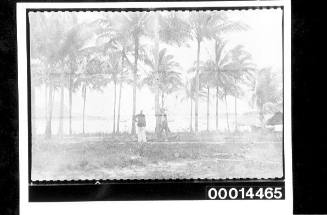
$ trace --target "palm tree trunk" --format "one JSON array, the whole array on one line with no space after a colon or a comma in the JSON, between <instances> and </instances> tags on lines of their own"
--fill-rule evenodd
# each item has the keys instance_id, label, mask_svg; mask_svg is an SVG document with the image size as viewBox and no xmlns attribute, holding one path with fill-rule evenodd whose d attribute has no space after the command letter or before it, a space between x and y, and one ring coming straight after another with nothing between
<instances>
[{"instance_id":1,"label":"palm tree trunk","mask_svg":"<svg viewBox=\"0 0 327 215\"><path fill-rule=\"evenodd\" d=\"M85 133L85 112L86 98L86 94L87 88L85 84L83 87L83 136Z\"/></svg>"},{"instance_id":2,"label":"palm tree trunk","mask_svg":"<svg viewBox=\"0 0 327 215\"><path fill-rule=\"evenodd\" d=\"M118 105L117 122L117 128L116 132L119 133L120 131L120 117L121 101L122 87L123 83L124 67L125 63L124 65L125 55L125 49L123 48L121 55L121 79L119 85L119 92Z\"/></svg>"},{"instance_id":3,"label":"palm tree trunk","mask_svg":"<svg viewBox=\"0 0 327 215\"><path fill-rule=\"evenodd\" d=\"M193 121L193 105L192 98L190 98L190 107L191 105L190 113L190 132L193 132L193 125L192 127Z\"/></svg>"},{"instance_id":4,"label":"palm tree trunk","mask_svg":"<svg viewBox=\"0 0 327 215\"><path fill-rule=\"evenodd\" d=\"M159 93L159 88L158 86L155 92L155 110L156 124L155 131L157 139L160 135L160 131L161 129L160 127L161 123L160 110L159 97L160 91Z\"/></svg>"},{"instance_id":5,"label":"palm tree trunk","mask_svg":"<svg viewBox=\"0 0 327 215\"><path fill-rule=\"evenodd\" d=\"M228 132L230 132L229 119L228 111L227 98L226 93L225 96L225 100L226 112L226 116L227 124Z\"/></svg>"},{"instance_id":6,"label":"palm tree trunk","mask_svg":"<svg viewBox=\"0 0 327 215\"><path fill-rule=\"evenodd\" d=\"M73 91L71 72L69 75L69 133L71 136L72 132L72 91Z\"/></svg>"},{"instance_id":7,"label":"palm tree trunk","mask_svg":"<svg viewBox=\"0 0 327 215\"><path fill-rule=\"evenodd\" d=\"M160 51L159 46L159 18L158 13L155 13L155 18L154 16L155 22L155 26L154 24L155 30L154 28L155 36L154 43L155 57L154 55L155 65L156 71L153 71L156 73L157 79L157 83L155 91L155 111L156 125L155 129L156 137L158 138L162 135L160 134L161 126L161 122L160 109L159 98L160 92L158 80L159 80L159 49Z\"/></svg>"},{"instance_id":8,"label":"palm tree trunk","mask_svg":"<svg viewBox=\"0 0 327 215\"><path fill-rule=\"evenodd\" d=\"M117 130L116 130L118 134L120 131L120 116L121 102L122 86L122 82L121 80L119 87L119 91L118 106L117 121Z\"/></svg>"},{"instance_id":9,"label":"palm tree trunk","mask_svg":"<svg viewBox=\"0 0 327 215\"><path fill-rule=\"evenodd\" d=\"M54 95L53 90L53 86L51 82L49 85L48 103L48 112L47 116L46 129L45 134L47 138L50 138L52 135L52 118L53 102L53 96L54 98L53 93Z\"/></svg>"},{"instance_id":10,"label":"palm tree trunk","mask_svg":"<svg viewBox=\"0 0 327 215\"><path fill-rule=\"evenodd\" d=\"M44 94L45 100L45 105L44 103L45 109L45 117L44 115L45 119L45 123L46 121L45 125L47 123L48 119L48 92L49 94L48 90L49 92L48 88L48 84L45 83L45 96Z\"/></svg>"},{"instance_id":11,"label":"palm tree trunk","mask_svg":"<svg viewBox=\"0 0 327 215\"><path fill-rule=\"evenodd\" d=\"M210 89L208 85L207 90L207 131L209 131L209 118L210 114L209 111L210 97Z\"/></svg>"},{"instance_id":12,"label":"palm tree trunk","mask_svg":"<svg viewBox=\"0 0 327 215\"><path fill-rule=\"evenodd\" d=\"M218 132L218 120L219 116L218 118L219 113L218 110L219 98L218 91L219 89L217 85L216 90L216 129Z\"/></svg>"},{"instance_id":13,"label":"palm tree trunk","mask_svg":"<svg viewBox=\"0 0 327 215\"><path fill-rule=\"evenodd\" d=\"M218 108L219 100L219 71L215 71L217 72L216 75L216 85L217 83L216 88L216 131L220 130L219 129L219 123L218 125L219 115L218 117L219 113L218 111L219 107ZM218 42L216 38L215 40L215 67L218 68L218 60L219 62L218 55Z\"/></svg>"},{"instance_id":14,"label":"palm tree trunk","mask_svg":"<svg viewBox=\"0 0 327 215\"><path fill-rule=\"evenodd\" d=\"M114 85L114 102L113 117L113 129L112 133L115 134L115 130L116 118L115 119L116 115L116 94L117 84L115 80Z\"/></svg>"},{"instance_id":15,"label":"palm tree trunk","mask_svg":"<svg viewBox=\"0 0 327 215\"><path fill-rule=\"evenodd\" d=\"M132 121L132 128L131 132L134 136L135 132L136 134L135 129L135 122L134 120L136 112L136 96L137 74L137 66L138 60L139 38L136 36L134 36L135 45L134 50L134 64L133 81L133 104Z\"/></svg>"},{"instance_id":16,"label":"palm tree trunk","mask_svg":"<svg viewBox=\"0 0 327 215\"><path fill-rule=\"evenodd\" d=\"M236 96L234 97L235 101L235 108L234 106L235 110L235 131L236 133L238 129L237 114L237 97Z\"/></svg>"},{"instance_id":17,"label":"palm tree trunk","mask_svg":"<svg viewBox=\"0 0 327 215\"><path fill-rule=\"evenodd\" d=\"M59 121L58 135L61 136L63 135L63 123L64 115L63 117L64 113L64 87L62 83L61 87L60 92L61 90L60 99L60 106Z\"/></svg>"},{"instance_id":18,"label":"palm tree trunk","mask_svg":"<svg viewBox=\"0 0 327 215\"><path fill-rule=\"evenodd\" d=\"M196 82L195 99L195 131L197 134L198 130L198 111L199 95L199 69L200 53L200 48L201 48L200 44L201 42L199 38L197 41L197 60L196 77Z\"/></svg>"},{"instance_id":19,"label":"palm tree trunk","mask_svg":"<svg viewBox=\"0 0 327 215\"><path fill-rule=\"evenodd\" d=\"M161 97L161 108L164 109L164 92L162 92Z\"/></svg>"}]
</instances>

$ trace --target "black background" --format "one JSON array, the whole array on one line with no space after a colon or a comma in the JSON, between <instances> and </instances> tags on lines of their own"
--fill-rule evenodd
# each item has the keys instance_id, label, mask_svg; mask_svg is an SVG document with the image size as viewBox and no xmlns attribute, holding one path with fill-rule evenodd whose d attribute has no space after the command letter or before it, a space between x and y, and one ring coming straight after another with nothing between
<instances>
[{"instance_id":1,"label":"black background","mask_svg":"<svg viewBox=\"0 0 327 215\"><path fill-rule=\"evenodd\" d=\"M327 189L325 176L327 171L325 155L327 151L326 138L327 134L325 113L326 109L325 101L327 97L327 85L326 50L323 46L326 42L325 8L319 2L294 0L292 4L292 93L293 173L294 213L327 213L326 198ZM0 214L18 214L19 191L18 164L18 94L16 56L17 51L16 34L16 18L15 5L17 1L1 0L0 25L0 123L0 205Z\"/></svg>"}]
</instances>

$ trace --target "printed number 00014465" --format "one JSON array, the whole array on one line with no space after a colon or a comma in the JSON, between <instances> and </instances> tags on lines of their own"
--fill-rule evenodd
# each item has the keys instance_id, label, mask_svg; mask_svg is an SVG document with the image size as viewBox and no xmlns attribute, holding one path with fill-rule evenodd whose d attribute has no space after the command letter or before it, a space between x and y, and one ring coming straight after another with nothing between
<instances>
[{"instance_id":1,"label":"printed number 00014465","mask_svg":"<svg viewBox=\"0 0 327 215\"><path fill-rule=\"evenodd\" d=\"M209 188L207 194L209 199L223 200L244 199L276 199L274 200L280 199L284 199L284 195L283 188L281 187L264 187L266 188L258 187L241 187L237 188L233 187L225 187L217 188L211 187L213 188Z\"/></svg>"}]
</instances>

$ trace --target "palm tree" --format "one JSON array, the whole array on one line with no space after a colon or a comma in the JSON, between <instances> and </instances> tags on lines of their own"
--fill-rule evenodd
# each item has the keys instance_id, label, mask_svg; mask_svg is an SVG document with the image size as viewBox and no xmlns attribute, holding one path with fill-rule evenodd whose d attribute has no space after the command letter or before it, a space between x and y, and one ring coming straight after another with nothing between
<instances>
[{"instance_id":1,"label":"palm tree","mask_svg":"<svg viewBox=\"0 0 327 215\"><path fill-rule=\"evenodd\" d=\"M182 85L180 73L176 71L179 67L178 63L174 61L173 55L167 54L167 49L161 49L159 53L158 59L158 63L156 65L156 50L152 50L152 53L144 61L146 65L150 68L150 73L143 79L143 83L149 86L152 92L154 92L156 96L161 93L161 108L164 108L165 99L165 95L167 95L179 89Z\"/></svg>"},{"instance_id":2,"label":"palm tree","mask_svg":"<svg viewBox=\"0 0 327 215\"><path fill-rule=\"evenodd\" d=\"M126 83L130 83L132 82L127 75L127 70L124 70L124 59L126 59L122 57L122 70L120 74L119 75L118 81L119 83L119 95L118 102L117 119L117 128L116 132L119 133L120 131L120 116L121 104L122 92L123 84Z\"/></svg>"},{"instance_id":3,"label":"palm tree","mask_svg":"<svg viewBox=\"0 0 327 215\"><path fill-rule=\"evenodd\" d=\"M182 101L189 100L190 102L190 124L189 126L190 132L193 132L193 101L195 101L195 79L194 77L189 80L187 80L183 86L184 95L181 100ZM206 96L204 91L201 88L199 94L200 99ZM194 70L194 68L191 69Z\"/></svg>"},{"instance_id":4,"label":"palm tree","mask_svg":"<svg viewBox=\"0 0 327 215\"><path fill-rule=\"evenodd\" d=\"M189 24L191 31L191 36L197 43L197 59L196 82L196 89L195 112L195 131L198 132L198 102L199 82L200 58L201 42L205 39L213 39L218 38L224 33L231 31L239 30L244 28L245 26L241 23L229 20L225 12L194 12L190 14L189 20Z\"/></svg>"},{"instance_id":5,"label":"palm tree","mask_svg":"<svg viewBox=\"0 0 327 215\"><path fill-rule=\"evenodd\" d=\"M190 35L187 31L188 27L186 23L175 14L171 14L167 15L163 13L157 12L155 14L141 13L134 13L125 14L113 17L107 17L101 20L101 24L105 26L108 31L101 33L111 37L110 42L118 41L121 47L125 49L125 51L131 47L130 41L131 39L134 46L133 84L133 116L135 115L136 95L137 78L138 76L137 72L138 62L142 56L142 46L139 39L143 36L149 36L150 38L154 38L154 53L155 71L158 71L159 63L158 65L159 51L160 50L159 43L161 41L172 45L177 44L178 46L182 45L185 40ZM159 114L160 110L159 103L159 88L155 92L155 104L156 126L156 134L159 130L160 120ZM134 120L132 120L132 133L135 134L135 127ZM131 64L127 57L125 53L125 60L129 65ZM119 22L113 22L113 20L119 20ZM114 39L112 35L118 35Z\"/></svg>"},{"instance_id":6,"label":"palm tree","mask_svg":"<svg viewBox=\"0 0 327 215\"><path fill-rule=\"evenodd\" d=\"M218 38L219 37L215 37L214 43L215 41L215 57L213 62L208 62L209 69L210 67L214 73L213 77L216 90L216 130L218 131L219 126L218 121L219 123L219 111L218 113L219 99L220 95L219 88L222 88L222 84L223 76L225 74L221 74L221 69L227 60L228 58L225 56L223 56L223 52L227 43L225 40L219 39Z\"/></svg>"},{"instance_id":7,"label":"palm tree","mask_svg":"<svg viewBox=\"0 0 327 215\"><path fill-rule=\"evenodd\" d=\"M114 91L113 110L113 129L112 133L115 134L116 130L115 128L116 124L116 105L117 85L119 81L119 76L121 73L122 69L121 60L123 57L119 51L113 51L108 54L106 54L105 63L105 70L110 76L110 80L113 82L114 86Z\"/></svg>"},{"instance_id":8,"label":"palm tree","mask_svg":"<svg viewBox=\"0 0 327 215\"><path fill-rule=\"evenodd\" d=\"M207 126L206 130L209 131L209 126L210 112L209 108L210 104L210 89L213 85L214 84L212 80L213 80L212 78L214 75L214 71L212 70L210 65L203 64L205 65L201 65L201 71L199 76L200 82L200 88L204 87L206 89L207 93L206 92L207 104ZM209 63L208 61L207 63Z\"/></svg>"},{"instance_id":9,"label":"palm tree","mask_svg":"<svg viewBox=\"0 0 327 215\"><path fill-rule=\"evenodd\" d=\"M46 69L44 64L40 59L36 58L32 58L31 61L31 102L32 100L31 109L31 116L35 121L36 115L35 95L36 87L40 87L46 80L45 81L44 70ZM32 135L36 135L36 122L32 120Z\"/></svg>"},{"instance_id":10,"label":"palm tree","mask_svg":"<svg viewBox=\"0 0 327 215\"><path fill-rule=\"evenodd\" d=\"M71 86L73 86L72 75L76 68L74 65L75 59L78 55L78 51L87 39L92 31L88 25L77 24L77 16L73 13L68 14L60 13L55 13L47 15L40 13L30 13L29 16L31 24L31 56L32 58L36 57L43 60L45 67L44 73L45 95L45 101L48 103L45 105L47 122L46 123L46 136L51 137L51 127L53 99L54 88L60 87L60 119L58 132L62 135L63 127L64 88L68 85L69 86L69 96L70 103L69 107L70 111L70 134L71 132L71 118L72 90ZM70 67L69 78L67 79L67 67Z\"/></svg>"},{"instance_id":11,"label":"palm tree","mask_svg":"<svg viewBox=\"0 0 327 215\"><path fill-rule=\"evenodd\" d=\"M219 98L223 98L224 90L224 86L227 79L228 73L227 75L224 71L224 66L230 61L230 57L228 53L225 48L227 43L223 40L221 39L220 41L216 40L214 40L215 44L214 49L215 47L215 55L214 60L210 59L203 63L203 64L202 68L204 77L204 81L208 83L207 84L209 87L210 85L215 88L215 92L216 102L215 106L216 110L215 117L215 126L217 131L218 129L218 123L219 119L218 114L219 114L218 110Z\"/></svg>"},{"instance_id":12,"label":"palm tree","mask_svg":"<svg viewBox=\"0 0 327 215\"><path fill-rule=\"evenodd\" d=\"M46 126L45 133L46 137L51 137L52 133L52 120L53 98L54 88L56 88L57 81L55 80L60 72L59 65L62 61L61 50L63 46L63 40L65 37L66 33L71 26L68 19L69 15L59 14L50 14L48 17L41 13L30 13L29 15L31 26L30 30L31 32L31 57L41 59L44 63L46 68L44 72L45 79L44 83L49 90L46 101L48 101L47 107ZM62 25L64 20L67 21L66 25Z\"/></svg>"},{"instance_id":13,"label":"palm tree","mask_svg":"<svg viewBox=\"0 0 327 215\"><path fill-rule=\"evenodd\" d=\"M140 38L146 34L146 29L150 16L145 12L134 12L132 13L128 13L128 15L125 13L120 16L116 18L120 20L116 22L119 23L119 27L121 32L126 32L128 36L132 37L134 48L134 55L133 78L133 107L132 118L131 123L132 121L132 126L131 133L135 135L135 123L134 119L136 111L136 94L137 82L138 64L139 58L140 42Z\"/></svg>"},{"instance_id":14,"label":"palm tree","mask_svg":"<svg viewBox=\"0 0 327 215\"><path fill-rule=\"evenodd\" d=\"M270 67L266 67L268 68L263 68L259 70L258 69L257 76L255 86L255 90L253 95L252 98L252 104L256 104L256 105L259 110L259 119L261 123L262 128L263 127L265 126L264 122L265 106L272 104L276 104L277 105L282 103L282 87L278 85L280 85L280 81L278 81L277 77L272 72L272 68Z\"/></svg>"},{"instance_id":15,"label":"palm tree","mask_svg":"<svg viewBox=\"0 0 327 215\"><path fill-rule=\"evenodd\" d=\"M115 132L115 126L116 122L115 120L116 96L115 92L114 99L114 112L113 129L113 133L119 133L120 116L121 102L123 83L131 83L128 77L126 68L128 67L132 68L135 73L135 64L133 65L129 59L128 54L132 52L133 42L131 38L131 29L127 27L121 25L113 21L116 19L124 20L124 24L132 24L128 17L124 17L121 15L110 15L106 14L95 22L100 26L97 32L97 38L98 42L97 46L104 52L105 56L107 52L111 53L114 51L116 56L112 60L110 56L108 60L109 69L113 79L114 85L114 91L116 91L116 85L119 84L119 88L117 122L117 129ZM141 49L141 47L138 47L138 53ZM120 59L120 67L118 60L118 56ZM138 36L142 36L141 34Z\"/></svg>"},{"instance_id":16,"label":"palm tree","mask_svg":"<svg viewBox=\"0 0 327 215\"><path fill-rule=\"evenodd\" d=\"M151 15L148 23L146 32L148 36L154 39L154 44L153 51L155 67L157 78L159 77L159 62L160 42L163 42L167 44L181 46L186 42L189 37L189 31L188 33L189 28L188 24L175 13L171 13L167 14L168 13L155 12L157 13ZM160 111L160 101L159 103L160 91L158 87L155 91L155 109L156 123L155 132L158 137L159 135L161 122Z\"/></svg>"},{"instance_id":17,"label":"palm tree","mask_svg":"<svg viewBox=\"0 0 327 215\"><path fill-rule=\"evenodd\" d=\"M196 72L196 77L195 75L196 81L195 102L195 131L197 134L198 130L198 112L199 92L199 82L200 62L200 58L201 42L206 38L210 39L213 35L213 31L215 24L217 20L217 17L212 15L211 13L201 12L193 12L190 14L189 21L192 38L196 40L197 46Z\"/></svg>"},{"instance_id":18,"label":"palm tree","mask_svg":"<svg viewBox=\"0 0 327 215\"><path fill-rule=\"evenodd\" d=\"M110 79L104 71L103 61L99 55L91 54L92 50L85 49L83 53L84 58L83 56L81 63L80 61L80 66L79 73L75 74L77 75L77 79L75 83L75 87L77 87L81 86L82 91L83 103L83 122L82 131L84 135L85 133L85 117L86 107L87 93L87 89L91 89L95 90L102 91L102 87L103 87L107 84Z\"/></svg>"},{"instance_id":19,"label":"palm tree","mask_svg":"<svg viewBox=\"0 0 327 215\"><path fill-rule=\"evenodd\" d=\"M252 57L250 53L241 45L237 45L237 46L230 50L230 59L229 63L224 66L224 71L235 81L231 89L230 87L230 93L234 96L234 100L235 106L234 105L235 113L235 131L237 131L237 98L242 95L242 89L241 85L248 86L249 86L253 85L254 79L253 73L256 69L254 64L252 62Z\"/></svg>"},{"instance_id":20,"label":"palm tree","mask_svg":"<svg viewBox=\"0 0 327 215\"><path fill-rule=\"evenodd\" d=\"M66 34L63 45L60 51L60 53L63 59L63 63L66 65L68 72L66 71L62 81L63 85L67 85L68 90L69 94L69 133L71 136L72 132L72 115L73 93L76 89L74 87L74 83L76 80L75 74L78 68L78 63L80 56L83 51L85 45L92 39L93 31L95 30L95 26L91 23L83 23L77 24L76 17L72 17L74 18L73 26ZM62 127L62 121L60 125L59 133L61 133ZM63 88L62 89L62 93L61 100L63 101ZM61 101L61 109L63 109L63 103ZM67 76L68 74L68 80Z\"/></svg>"}]
</instances>

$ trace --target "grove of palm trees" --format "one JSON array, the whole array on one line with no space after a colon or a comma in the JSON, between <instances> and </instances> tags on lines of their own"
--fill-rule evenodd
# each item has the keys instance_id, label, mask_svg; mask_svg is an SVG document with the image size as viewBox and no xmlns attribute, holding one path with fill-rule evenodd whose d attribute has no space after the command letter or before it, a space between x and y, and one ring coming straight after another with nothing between
<instances>
[{"instance_id":1,"label":"grove of palm trees","mask_svg":"<svg viewBox=\"0 0 327 215\"><path fill-rule=\"evenodd\" d=\"M32 144L32 180L108 179L175 178L267 178L282 177L283 167L282 159L283 141L282 136L283 88L281 11L276 10L248 11L195 11L115 12L29 12L31 94ZM141 112L145 115L146 123L145 127L146 141L139 141L139 129L138 117ZM254 21L269 17L261 23Z\"/></svg>"}]
</instances>

